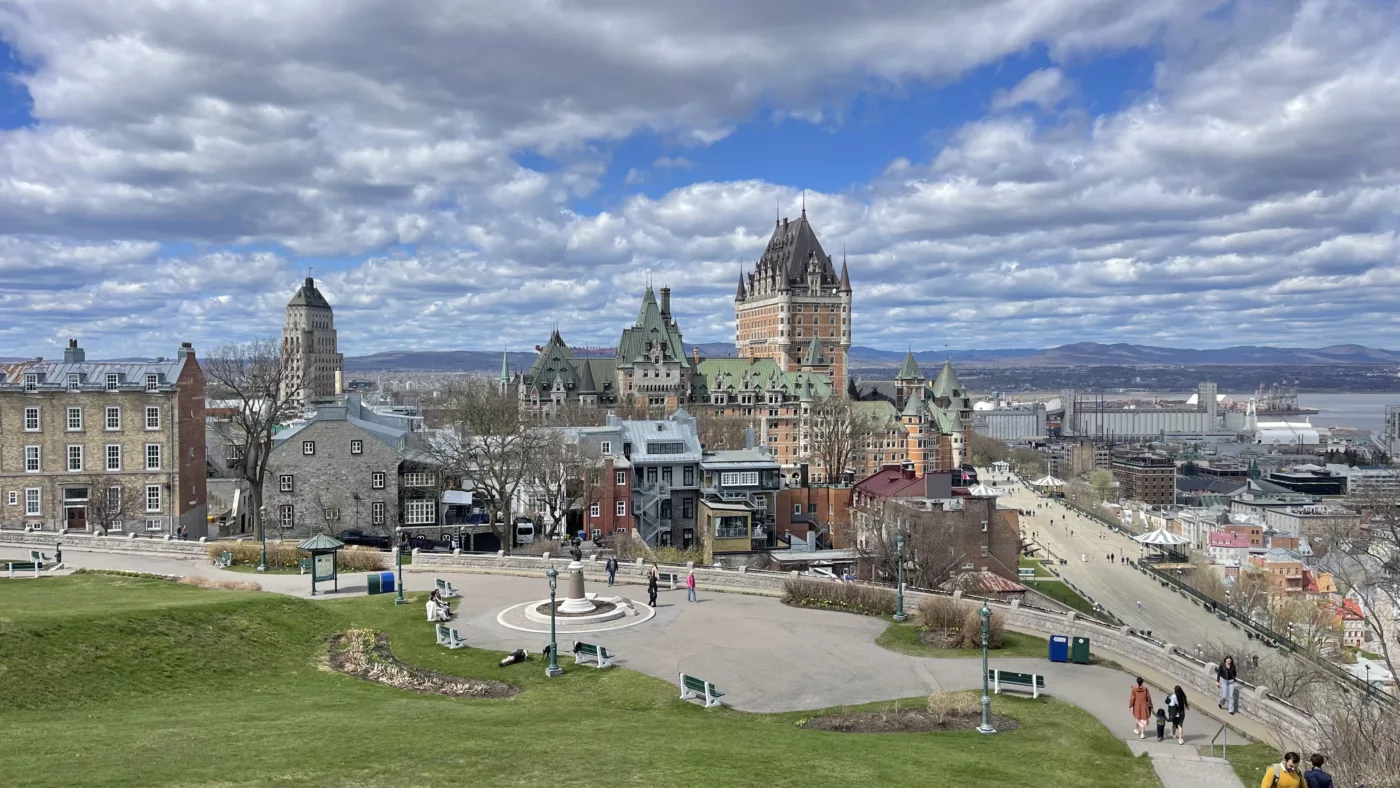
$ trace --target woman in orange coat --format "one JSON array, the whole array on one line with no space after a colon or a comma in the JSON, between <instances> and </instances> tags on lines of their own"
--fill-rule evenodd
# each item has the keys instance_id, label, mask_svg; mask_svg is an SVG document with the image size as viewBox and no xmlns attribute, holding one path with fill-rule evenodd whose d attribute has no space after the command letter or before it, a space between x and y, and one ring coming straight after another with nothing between
<instances>
[{"instance_id":1,"label":"woman in orange coat","mask_svg":"<svg viewBox=\"0 0 1400 788\"><path fill-rule=\"evenodd\" d=\"M1135 686L1130 691L1129 706L1136 724L1134 730L1141 738L1145 738L1145 732L1153 713L1153 703L1149 689L1145 686L1143 677L1137 677Z\"/></svg>"}]
</instances>

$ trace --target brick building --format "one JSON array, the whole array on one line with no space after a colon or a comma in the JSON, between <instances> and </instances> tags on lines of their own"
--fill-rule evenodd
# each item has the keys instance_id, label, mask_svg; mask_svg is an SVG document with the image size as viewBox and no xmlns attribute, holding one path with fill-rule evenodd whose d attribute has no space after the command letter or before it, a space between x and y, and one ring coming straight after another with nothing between
<instances>
[{"instance_id":1,"label":"brick building","mask_svg":"<svg viewBox=\"0 0 1400 788\"><path fill-rule=\"evenodd\" d=\"M89 362L75 340L70 340L62 361L37 360L0 366L0 521L12 527L32 526L48 530L175 533L184 525L193 539L206 534L205 379L190 343L183 343L173 360L161 358L147 362Z\"/></svg>"},{"instance_id":2,"label":"brick building","mask_svg":"<svg viewBox=\"0 0 1400 788\"><path fill-rule=\"evenodd\" d=\"M847 549L854 545L850 512L853 487L816 484L782 489L777 495L776 516L776 529L780 536L787 535L790 544L794 539L809 544L815 535L817 546L828 546L834 549ZM828 545L822 543L823 534L830 540Z\"/></svg>"},{"instance_id":3,"label":"brick building","mask_svg":"<svg viewBox=\"0 0 1400 788\"><path fill-rule=\"evenodd\" d=\"M1175 488L1176 470L1175 461L1164 455L1144 453L1114 456L1112 463L1113 478L1120 484L1120 499L1141 502L1150 506L1173 506L1176 496Z\"/></svg>"}]
</instances>

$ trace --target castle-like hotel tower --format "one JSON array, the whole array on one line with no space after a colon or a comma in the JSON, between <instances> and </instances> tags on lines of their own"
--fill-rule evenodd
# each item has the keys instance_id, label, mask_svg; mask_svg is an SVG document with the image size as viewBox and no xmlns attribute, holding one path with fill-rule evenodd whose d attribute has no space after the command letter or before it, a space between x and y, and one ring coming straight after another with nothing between
<instances>
[{"instance_id":1,"label":"castle-like hotel tower","mask_svg":"<svg viewBox=\"0 0 1400 788\"><path fill-rule=\"evenodd\" d=\"M339 352L332 307L316 287L312 278L307 277L287 306L284 328L282 334L282 351L284 362L288 369L287 380L289 386L301 386L300 398L303 403L336 395L336 373L343 373L343 356Z\"/></svg>"},{"instance_id":2,"label":"castle-like hotel tower","mask_svg":"<svg viewBox=\"0 0 1400 788\"><path fill-rule=\"evenodd\" d=\"M851 282L844 260L838 277L831 258L825 254L803 210L797 222L775 221L775 230L754 271L746 276L741 272L735 299L737 322L736 345L740 358L773 359L783 372L819 368L829 376L833 390L843 396L847 389L847 359L851 341Z\"/></svg>"}]
</instances>

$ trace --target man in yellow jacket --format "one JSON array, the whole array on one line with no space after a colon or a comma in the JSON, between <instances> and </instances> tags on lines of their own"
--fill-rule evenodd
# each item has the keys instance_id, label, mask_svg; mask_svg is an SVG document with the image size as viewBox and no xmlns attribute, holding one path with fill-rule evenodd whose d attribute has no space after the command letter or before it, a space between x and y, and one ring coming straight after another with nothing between
<instances>
[{"instance_id":1,"label":"man in yellow jacket","mask_svg":"<svg viewBox=\"0 0 1400 788\"><path fill-rule=\"evenodd\" d=\"M1300 757L1298 753L1289 751L1284 754L1282 762L1271 766L1266 770L1260 788L1304 788L1303 776L1299 770Z\"/></svg>"}]
</instances>

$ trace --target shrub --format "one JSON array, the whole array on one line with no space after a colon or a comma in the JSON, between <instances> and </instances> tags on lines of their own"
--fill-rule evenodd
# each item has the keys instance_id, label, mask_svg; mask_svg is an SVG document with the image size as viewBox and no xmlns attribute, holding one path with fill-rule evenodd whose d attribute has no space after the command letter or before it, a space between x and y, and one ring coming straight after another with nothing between
<instances>
[{"instance_id":1,"label":"shrub","mask_svg":"<svg viewBox=\"0 0 1400 788\"><path fill-rule=\"evenodd\" d=\"M961 627L965 618L966 604L955 600L950 597L936 596L925 597L919 604L916 613L919 624L923 629L955 629Z\"/></svg>"},{"instance_id":2,"label":"shrub","mask_svg":"<svg viewBox=\"0 0 1400 788\"><path fill-rule=\"evenodd\" d=\"M893 590L856 584L798 578L784 581L783 602L793 606L823 609L833 609L867 615L885 616L894 614L896 607L896 595Z\"/></svg>"},{"instance_id":3,"label":"shrub","mask_svg":"<svg viewBox=\"0 0 1400 788\"><path fill-rule=\"evenodd\" d=\"M337 566L339 570L350 572L383 570L389 568L389 554L372 548L348 547L338 551ZM260 558L261 546L259 542L249 541L209 543L208 548L210 559L217 559L223 551L230 552L234 564L258 565ZM267 562L269 567L293 569L298 567L300 559L310 555L296 549L296 542L286 541L268 541L267 546Z\"/></svg>"},{"instance_id":4,"label":"shrub","mask_svg":"<svg viewBox=\"0 0 1400 788\"><path fill-rule=\"evenodd\" d=\"M228 590L261 591L260 586L253 582L212 579L195 576L185 576L176 581L180 584L188 585L204 589L217 590Z\"/></svg>"},{"instance_id":5,"label":"shrub","mask_svg":"<svg viewBox=\"0 0 1400 788\"><path fill-rule=\"evenodd\" d=\"M916 613L921 629L946 633L950 648L980 648L981 623L978 606L970 602L935 596L926 598L920 602ZM1004 644L1004 616L994 610L990 622L988 644L989 649L1001 649Z\"/></svg>"},{"instance_id":6,"label":"shrub","mask_svg":"<svg viewBox=\"0 0 1400 788\"><path fill-rule=\"evenodd\" d=\"M929 714L937 724L942 724L955 719L980 713L980 698L974 693L964 691L960 692L934 691L928 695L926 707Z\"/></svg>"}]
</instances>

